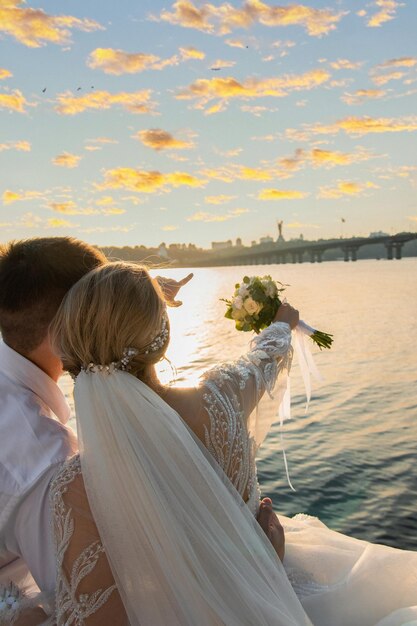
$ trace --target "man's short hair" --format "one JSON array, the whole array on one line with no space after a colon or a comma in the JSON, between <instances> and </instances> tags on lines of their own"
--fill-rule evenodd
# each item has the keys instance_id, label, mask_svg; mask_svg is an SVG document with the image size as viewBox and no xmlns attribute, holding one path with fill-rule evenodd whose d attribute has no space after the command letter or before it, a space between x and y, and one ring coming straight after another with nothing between
<instances>
[{"instance_id":1,"label":"man's short hair","mask_svg":"<svg viewBox=\"0 0 417 626\"><path fill-rule=\"evenodd\" d=\"M93 246L70 237L53 237L49 238L37 238L19 241L13 241L0 246L0 330L6 343L15 350L25 355L37 348L47 335L49 326L65 294L80 278L94 268L106 262L106 258L103 253Z\"/></svg>"}]
</instances>

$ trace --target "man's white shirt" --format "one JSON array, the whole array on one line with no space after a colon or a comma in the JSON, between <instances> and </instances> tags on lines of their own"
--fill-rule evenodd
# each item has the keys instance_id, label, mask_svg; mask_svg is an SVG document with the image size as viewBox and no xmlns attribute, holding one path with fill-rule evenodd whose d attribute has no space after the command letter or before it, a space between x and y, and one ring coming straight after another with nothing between
<instances>
[{"instance_id":1,"label":"man's white shirt","mask_svg":"<svg viewBox=\"0 0 417 626\"><path fill-rule=\"evenodd\" d=\"M0 341L0 568L18 557L22 557L41 591L52 591L55 586L55 557L53 544L49 498L49 484L59 464L77 451L76 435L66 424L70 416L70 408L60 388L49 376L31 362Z\"/></svg>"}]
</instances>

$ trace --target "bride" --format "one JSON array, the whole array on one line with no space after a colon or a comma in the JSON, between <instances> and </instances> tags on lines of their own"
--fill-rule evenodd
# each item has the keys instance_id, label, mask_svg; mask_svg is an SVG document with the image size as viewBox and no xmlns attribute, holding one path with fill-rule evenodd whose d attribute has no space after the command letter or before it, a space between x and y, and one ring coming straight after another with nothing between
<instances>
[{"instance_id":1,"label":"bride","mask_svg":"<svg viewBox=\"0 0 417 626\"><path fill-rule=\"evenodd\" d=\"M74 396L81 453L67 462L54 479L51 492L57 559L56 619L58 624L122 624L196 626L315 625L322 626L396 626L417 621L417 554L371 544L332 532L316 519L303 516L284 520L286 548L284 566L254 518L259 511L260 493L256 477L255 454L268 429L257 406L265 390L279 400L285 392L285 378L292 362L291 330L298 322L298 313L289 306L280 307L275 322L253 340L250 352L235 363L224 363L206 373L200 386L188 390L162 386L153 367L164 356L169 340L169 323L161 290L144 267L116 262L96 269L79 281L64 299L51 331L54 343L66 369L76 378Z\"/></svg>"}]
</instances>

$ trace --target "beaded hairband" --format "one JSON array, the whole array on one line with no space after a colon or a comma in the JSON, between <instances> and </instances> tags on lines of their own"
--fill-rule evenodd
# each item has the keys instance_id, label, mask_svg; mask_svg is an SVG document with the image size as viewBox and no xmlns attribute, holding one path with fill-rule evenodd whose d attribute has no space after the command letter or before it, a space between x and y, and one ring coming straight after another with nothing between
<instances>
[{"instance_id":1,"label":"beaded hairband","mask_svg":"<svg viewBox=\"0 0 417 626\"><path fill-rule=\"evenodd\" d=\"M168 326L168 318L166 312L163 314L161 329L159 333L152 341L149 345L149 347L145 350L144 354L150 354L148 353L159 351L167 341L169 333Z\"/></svg>"},{"instance_id":2,"label":"beaded hairband","mask_svg":"<svg viewBox=\"0 0 417 626\"><path fill-rule=\"evenodd\" d=\"M128 347L124 349L122 357L119 361L113 362L105 365L90 363L86 366L81 368L82 371L94 373L104 372L105 373L111 373L116 370L127 371L130 369L130 363L139 353L138 349L132 347ZM163 347L167 340L169 335L168 324L168 318L166 312L165 312L162 319L161 331L157 334L144 352L145 355L158 351Z\"/></svg>"}]
</instances>

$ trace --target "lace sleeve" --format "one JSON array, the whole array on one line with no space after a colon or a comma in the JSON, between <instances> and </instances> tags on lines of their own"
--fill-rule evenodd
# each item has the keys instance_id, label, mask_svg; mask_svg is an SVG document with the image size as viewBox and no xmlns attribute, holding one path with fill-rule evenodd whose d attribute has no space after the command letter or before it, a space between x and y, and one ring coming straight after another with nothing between
<instances>
[{"instance_id":1,"label":"lace sleeve","mask_svg":"<svg viewBox=\"0 0 417 626\"><path fill-rule=\"evenodd\" d=\"M51 497L54 535L57 559L56 618L58 626L92 626L106 624L117 626L128 624L127 617L119 594L96 526L91 513L81 472L79 456L75 456L61 468L51 485Z\"/></svg>"},{"instance_id":2,"label":"lace sleeve","mask_svg":"<svg viewBox=\"0 0 417 626\"><path fill-rule=\"evenodd\" d=\"M286 376L290 368L292 356L291 339L291 330L288 324L277 321L253 339L250 352L235 362L222 364L212 369L203 376L203 404L207 417L205 429L205 445L229 478L232 483L245 500L252 496L256 481L255 458L256 450L265 436L273 419L270 410L264 420L264 411L259 409L259 403L266 390L269 396L274 392L278 375L282 371L282 379L274 401L279 403L279 395L283 396L286 386Z\"/></svg>"},{"instance_id":3,"label":"lace sleeve","mask_svg":"<svg viewBox=\"0 0 417 626\"><path fill-rule=\"evenodd\" d=\"M279 371L289 372L292 358L291 333L290 325L283 322L275 322L263 331L252 340L250 352L233 363L224 363L208 371L202 378L207 387L225 392L227 391L227 395L237 401L241 413L246 421L247 421L266 390L269 394L273 394Z\"/></svg>"}]
</instances>

